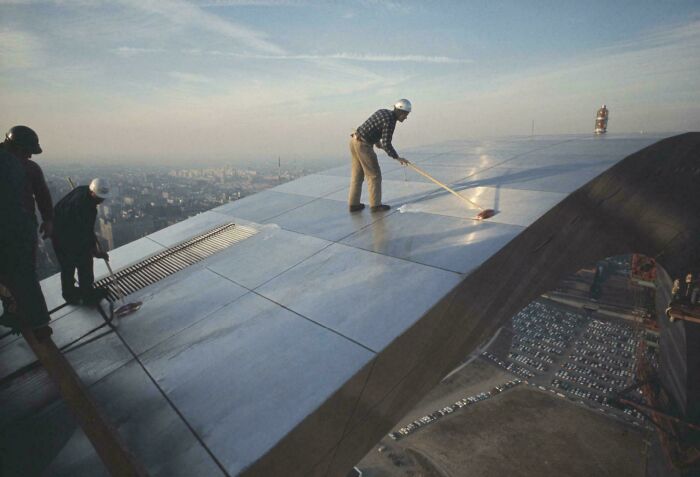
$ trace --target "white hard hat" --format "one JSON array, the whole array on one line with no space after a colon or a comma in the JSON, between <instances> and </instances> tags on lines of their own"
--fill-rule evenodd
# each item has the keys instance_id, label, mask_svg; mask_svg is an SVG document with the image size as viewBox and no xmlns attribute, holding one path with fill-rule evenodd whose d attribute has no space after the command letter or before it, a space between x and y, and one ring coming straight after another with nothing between
<instances>
[{"instance_id":1,"label":"white hard hat","mask_svg":"<svg viewBox=\"0 0 700 477\"><path fill-rule=\"evenodd\" d=\"M409 100L405 99L400 99L394 104L394 108L398 110L401 110L407 112L411 112L412 108L411 102Z\"/></svg>"},{"instance_id":2,"label":"white hard hat","mask_svg":"<svg viewBox=\"0 0 700 477\"><path fill-rule=\"evenodd\" d=\"M107 179L103 178L96 178L91 181L89 186L89 190L95 194L98 198L103 199L107 199L111 197L111 188Z\"/></svg>"}]
</instances>

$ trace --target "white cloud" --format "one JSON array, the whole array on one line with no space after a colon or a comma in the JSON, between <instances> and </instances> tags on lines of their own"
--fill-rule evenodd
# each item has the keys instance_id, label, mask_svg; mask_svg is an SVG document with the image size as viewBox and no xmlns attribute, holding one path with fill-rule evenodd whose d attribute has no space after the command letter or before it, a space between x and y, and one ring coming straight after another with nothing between
<instances>
[{"instance_id":1,"label":"white cloud","mask_svg":"<svg viewBox=\"0 0 700 477\"><path fill-rule=\"evenodd\" d=\"M183 72L172 71L168 73L170 77L183 82L188 83L211 83L212 79L203 75Z\"/></svg>"},{"instance_id":2,"label":"white cloud","mask_svg":"<svg viewBox=\"0 0 700 477\"><path fill-rule=\"evenodd\" d=\"M393 63L397 62L412 63L458 64L472 63L474 61L467 59L442 56L412 55L384 55L343 53L343 52L319 55L320 54L297 54L269 55L249 53L226 52L218 50L212 50L206 51L199 49L186 49L185 53L200 55L225 56L247 59L280 60L345 60L353 62L376 62Z\"/></svg>"},{"instance_id":3,"label":"white cloud","mask_svg":"<svg viewBox=\"0 0 700 477\"><path fill-rule=\"evenodd\" d=\"M225 20L213 14L206 12L197 6L181 0L118 0L121 4L150 13L159 15L166 18L173 23L190 27L196 27L239 41L244 45L257 51L261 51L270 54L283 54L284 50L267 39L265 34L242 25Z\"/></svg>"},{"instance_id":4,"label":"white cloud","mask_svg":"<svg viewBox=\"0 0 700 477\"><path fill-rule=\"evenodd\" d=\"M36 36L28 32L11 29L3 26L0 31L0 62L3 68L10 69L23 69L30 68L39 63L42 50L40 41Z\"/></svg>"},{"instance_id":5,"label":"white cloud","mask_svg":"<svg viewBox=\"0 0 700 477\"><path fill-rule=\"evenodd\" d=\"M133 57L138 55L147 54L162 53L166 51L161 48L149 48L131 47L123 46L110 50L114 53L119 56L127 58Z\"/></svg>"},{"instance_id":6,"label":"white cloud","mask_svg":"<svg viewBox=\"0 0 700 477\"><path fill-rule=\"evenodd\" d=\"M298 0L300 1L290 0L196 0L192 2L199 6L208 7L227 7L250 6L288 7L301 6L305 5L309 2Z\"/></svg>"}]
</instances>

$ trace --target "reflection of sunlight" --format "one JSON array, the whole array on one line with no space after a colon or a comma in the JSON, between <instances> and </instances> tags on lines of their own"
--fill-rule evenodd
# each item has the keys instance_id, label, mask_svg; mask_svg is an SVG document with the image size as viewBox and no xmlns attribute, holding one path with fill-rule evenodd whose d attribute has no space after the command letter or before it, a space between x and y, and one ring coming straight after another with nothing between
<instances>
[{"instance_id":1,"label":"reflection of sunlight","mask_svg":"<svg viewBox=\"0 0 700 477\"><path fill-rule=\"evenodd\" d=\"M397 208L400 213L417 212L429 212L428 208L419 204L405 204Z\"/></svg>"},{"instance_id":2,"label":"reflection of sunlight","mask_svg":"<svg viewBox=\"0 0 700 477\"><path fill-rule=\"evenodd\" d=\"M474 231L465 235L462 241L462 243L467 244L474 243L478 241L476 231Z\"/></svg>"},{"instance_id":3,"label":"reflection of sunlight","mask_svg":"<svg viewBox=\"0 0 700 477\"><path fill-rule=\"evenodd\" d=\"M488 188L482 187L478 187L474 189L473 188L471 195L469 199L482 206L484 206L478 201L483 198L485 202L486 197L485 196L488 190Z\"/></svg>"}]
</instances>

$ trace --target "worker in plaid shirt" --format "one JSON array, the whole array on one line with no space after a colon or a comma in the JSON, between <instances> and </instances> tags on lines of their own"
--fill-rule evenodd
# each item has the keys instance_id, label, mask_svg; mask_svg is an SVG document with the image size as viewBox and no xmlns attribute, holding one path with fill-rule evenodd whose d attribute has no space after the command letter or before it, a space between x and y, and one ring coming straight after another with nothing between
<instances>
[{"instance_id":1,"label":"worker in plaid shirt","mask_svg":"<svg viewBox=\"0 0 700 477\"><path fill-rule=\"evenodd\" d=\"M411 111L411 103L406 99L402 99L395 103L393 111L385 109L378 110L371 116L351 135L350 145L351 157L351 177L349 195L348 199L350 212L357 212L364 209L365 205L360 202L362 184L365 177L367 178L370 209L373 212L390 210L390 206L381 202L381 172L373 145L381 148L390 156L404 165L410 163L405 159L400 157L392 145L392 138L395 127L396 121L403 122Z\"/></svg>"}]
</instances>

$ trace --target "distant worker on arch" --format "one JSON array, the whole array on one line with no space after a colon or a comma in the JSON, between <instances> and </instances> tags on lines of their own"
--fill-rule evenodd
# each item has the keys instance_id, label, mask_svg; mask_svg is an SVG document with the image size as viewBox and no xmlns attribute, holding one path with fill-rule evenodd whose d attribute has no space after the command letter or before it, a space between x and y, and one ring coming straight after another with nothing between
<instances>
[{"instance_id":1,"label":"distant worker on arch","mask_svg":"<svg viewBox=\"0 0 700 477\"><path fill-rule=\"evenodd\" d=\"M604 103L601 108L597 112L595 124L595 134L605 134L607 131L607 125L608 123L609 111Z\"/></svg>"},{"instance_id":2,"label":"distant worker on arch","mask_svg":"<svg viewBox=\"0 0 700 477\"><path fill-rule=\"evenodd\" d=\"M360 202L362 183L367 177L370 212L377 212L389 210L390 206L381 202L381 172L376 154L372 146L383 149L389 156L406 166L409 162L405 159L400 157L392 145L393 132L397 121L402 122L407 118L412 108L410 101L406 99L401 99L394 104L393 110L383 109L378 110L365 121L351 136L350 144L351 158L351 176L348 200L350 212L357 212L364 209L365 205Z\"/></svg>"},{"instance_id":3,"label":"distant worker on arch","mask_svg":"<svg viewBox=\"0 0 700 477\"><path fill-rule=\"evenodd\" d=\"M109 260L109 256L98 245L94 229L98 205L111 196L111 191L108 180L97 178L92 180L89 186L77 186L58 202L55 207L54 233L52 237L54 249L61 268L61 280L62 294L67 303L93 305L107 298L107 289L94 288L93 257ZM78 288L75 287L75 276L76 268L78 273Z\"/></svg>"}]
</instances>

